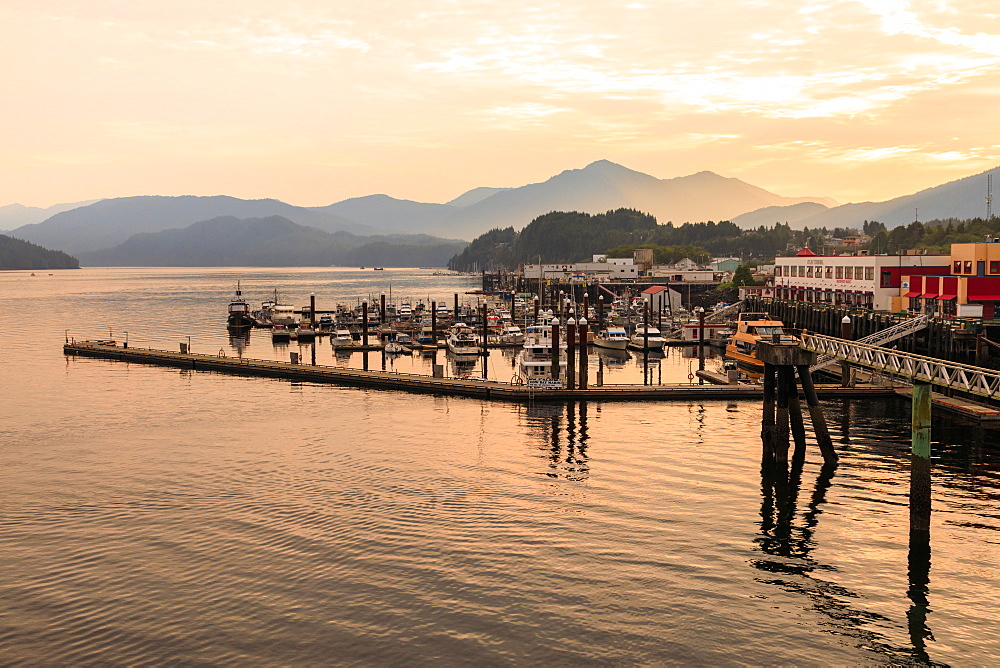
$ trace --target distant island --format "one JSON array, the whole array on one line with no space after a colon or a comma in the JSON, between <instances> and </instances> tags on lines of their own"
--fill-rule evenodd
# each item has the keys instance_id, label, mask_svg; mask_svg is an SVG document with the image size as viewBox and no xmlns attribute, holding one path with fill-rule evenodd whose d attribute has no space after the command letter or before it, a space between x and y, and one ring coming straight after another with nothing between
<instances>
[{"instance_id":1,"label":"distant island","mask_svg":"<svg viewBox=\"0 0 1000 668\"><path fill-rule=\"evenodd\" d=\"M0 234L0 270L32 270L55 269L78 269L80 265L78 260L65 252L50 250L34 244L4 235Z\"/></svg>"}]
</instances>

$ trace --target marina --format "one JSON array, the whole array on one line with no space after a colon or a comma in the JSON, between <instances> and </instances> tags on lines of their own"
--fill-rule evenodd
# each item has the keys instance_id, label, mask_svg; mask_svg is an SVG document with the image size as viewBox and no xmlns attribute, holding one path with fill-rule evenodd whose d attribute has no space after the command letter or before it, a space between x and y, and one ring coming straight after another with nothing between
<instances>
[{"instance_id":1,"label":"marina","mask_svg":"<svg viewBox=\"0 0 1000 668\"><path fill-rule=\"evenodd\" d=\"M1000 606L995 499L1000 489L996 428L933 408L932 498L929 541L911 541L908 489L911 472L910 402L887 382L867 396L858 367L854 387L839 395L838 368L816 387L839 461L833 469L822 462L810 428L803 460L790 451L786 477L761 464L762 384L699 385L697 346L670 346L658 355L590 348L587 390L535 390L533 401L493 396L493 387L528 393L511 382L518 348L490 348L488 381L458 378L444 348L383 355L373 330L370 352L332 347L329 337L275 344L266 328L232 337L223 317L238 278L246 295L268 293L275 284L330 304L389 289L367 281L392 278L393 290L447 302L477 287L475 280L388 269L383 271L162 269L82 270L45 279L2 276L5 313L33 309L42 319L15 324L0 334L6 352L3 373L25 380L3 401L5 522L0 527L5 658L16 663L235 663L320 664L335 656L361 664L447 663L455 657L490 664L591 665L669 663L838 665L936 663L986 665L995 656ZM65 350L67 336L75 347L92 338L99 357ZM704 375L717 373L721 352L708 349ZM415 392L397 384L413 375L429 389ZM674 396L639 401L639 394L674 390ZM638 395L622 402L611 397L623 386ZM340 382L337 374L364 377L364 383Z\"/></svg>"}]
</instances>

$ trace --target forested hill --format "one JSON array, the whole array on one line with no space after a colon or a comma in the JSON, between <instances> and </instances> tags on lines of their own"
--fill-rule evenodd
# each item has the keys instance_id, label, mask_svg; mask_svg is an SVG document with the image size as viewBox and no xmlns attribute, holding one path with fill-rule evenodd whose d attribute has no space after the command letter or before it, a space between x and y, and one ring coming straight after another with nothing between
<instances>
[{"instance_id":1,"label":"forested hill","mask_svg":"<svg viewBox=\"0 0 1000 668\"><path fill-rule=\"evenodd\" d=\"M553 212L537 217L517 234L512 228L494 229L477 238L461 253L455 256L449 263L450 268L459 270L484 269L499 267L513 268L522 263L538 262L540 256L543 263L575 262L617 246L645 243L657 228L655 217L630 209L619 209L602 214L591 214L579 212Z\"/></svg>"},{"instance_id":2,"label":"forested hill","mask_svg":"<svg viewBox=\"0 0 1000 668\"><path fill-rule=\"evenodd\" d=\"M0 235L0 270L73 269L79 269L79 263L77 259L61 251L53 251L34 244L4 235Z\"/></svg>"}]
</instances>

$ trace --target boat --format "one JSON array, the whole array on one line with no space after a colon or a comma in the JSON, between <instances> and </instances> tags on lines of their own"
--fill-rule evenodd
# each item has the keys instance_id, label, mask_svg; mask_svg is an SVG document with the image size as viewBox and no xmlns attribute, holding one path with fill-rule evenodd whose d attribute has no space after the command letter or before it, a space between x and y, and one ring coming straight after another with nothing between
<instances>
[{"instance_id":1,"label":"boat","mask_svg":"<svg viewBox=\"0 0 1000 668\"><path fill-rule=\"evenodd\" d=\"M309 323L300 323L294 331L296 339L300 341L311 340L315 338L316 332Z\"/></svg>"},{"instance_id":2,"label":"boat","mask_svg":"<svg viewBox=\"0 0 1000 668\"><path fill-rule=\"evenodd\" d=\"M561 385L566 376L567 358L567 345L564 339L559 340L558 364L559 370L558 379L553 378L553 352L552 325L532 325L526 328L524 345L517 358L519 379L529 385L537 384L543 381L555 385Z\"/></svg>"},{"instance_id":3,"label":"boat","mask_svg":"<svg viewBox=\"0 0 1000 668\"><path fill-rule=\"evenodd\" d=\"M454 355L467 356L479 355L483 352L478 338L471 328L465 322L456 322L449 331L448 336L446 341L448 350Z\"/></svg>"},{"instance_id":4,"label":"boat","mask_svg":"<svg viewBox=\"0 0 1000 668\"><path fill-rule=\"evenodd\" d=\"M290 305L280 304L274 304L270 309L270 320L275 326L282 325L288 328L293 328L298 325L299 320L298 316L295 312L294 307Z\"/></svg>"},{"instance_id":5,"label":"boat","mask_svg":"<svg viewBox=\"0 0 1000 668\"><path fill-rule=\"evenodd\" d=\"M763 376L764 364L757 356L757 344L763 339L783 344L800 344L800 338L785 331L783 321L771 319L767 313L740 313L736 323L736 330L726 347L724 359L736 361L737 368L753 380L758 380Z\"/></svg>"},{"instance_id":6,"label":"boat","mask_svg":"<svg viewBox=\"0 0 1000 668\"><path fill-rule=\"evenodd\" d=\"M330 340L332 346L336 348L352 346L354 342L351 332L347 327L337 327L335 330L333 335Z\"/></svg>"},{"instance_id":7,"label":"boat","mask_svg":"<svg viewBox=\"0 0 1000 668\"><path fill-rule=\"evenodd\" d=\"M508 321L503 327L500 337L500 342L504 344L515 345L522 345L525 341L525 335L519 326Z\"/></svg>"},{"instance_id":8,"label":"boat","mask_svg":"<svg viewBox=\"0 0 1000 668\"><path fill-rule=\"evenodd\" d=\"M228 309L227 327L231 329L247 329L253 327L255 323L250 311L250 306L242 296L239 281L238 283L235 297L230 303Z\"/></svg>"},{"instance_id":9,"label":"boat","mask_svg":"<svg viewBox=\"0 0 1000 668\"><path fill-rule=\"evenodd\" d=\"M378 271L384 270L383 269L383 267L374 267L373 270Z\"/></svg>"},{"instance_id":10,"label":"boat","mask_svg":"<svg viewBox=\"0 0 1000 668\"><path fill-rule=\"evenodd\" d=\"M271 334L272 342L287 342L291 336L291 331L284 325L275 325L271 330Z\"/></svg>"},{"instance_id":11,"label":"boat","mask_svg":"<svg viewBox=\"0 0 1000 668\"><path fill-rule=\"evenodd\" d=\"M383 349L385 353L394 354L399 354L405 352L405 348L400 344L394 341L390 341L384 344Z\"/></svg>"},{"instance_id":12,"label":"boat","mask_svg":"<svg viewBox=\"0 0 1000 668\"><path fill-rule=\"evenodd\" d=\"M662 350L665 344L665 340L662 336L660 330L654 326L637 325L628 343L629 347L638 349L657 350Z\"/></svg>"},{"instance_id":13,"label":"boat","mask_svg":"<svg viewBox=\"0 0 1000 668\"><path fill-rule=\"evenodd\" d=\"M629 342L629 338L625 329L619 326L609 326L598 333L593 340L593 344L597 347L614 350L625 350Z\"/></svg>"}]
</instances>

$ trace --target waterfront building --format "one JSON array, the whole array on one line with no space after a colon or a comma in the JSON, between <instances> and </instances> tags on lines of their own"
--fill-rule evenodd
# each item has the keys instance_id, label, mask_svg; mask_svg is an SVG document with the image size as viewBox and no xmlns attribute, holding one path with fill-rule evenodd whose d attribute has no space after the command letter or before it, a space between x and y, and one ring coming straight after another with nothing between
<instances>
[{"instance_id":1,"label":"waterfront building","mask_svg":"<svg viewBox=\"0 0 1000 668\"><path fill-rule=\"evenodd\" d=\"M846 305L886 311L903 309L900 299L903 276L940 276L949 272L950 257L946 255L918 254L890 255L867 255L863 251L855 255L820 256L806 248L793 256L780 256L775 259L774 296L781 299L838 305Z\"/></svg>"},{"instance_id":2,"label":"waterfront building","mask_svg":"<svg viewBox=\"0 0 1000 668\"><path fill-rule=\"evenodd\" d=\"M1000 240L983 243L968 243L952 244L946 274L941 276L922 275L916 273L902 276L901 309L944 316L974 317L992 320L1000 315L997 305L1000 300Z\"/></svg>"}]
</instances>

